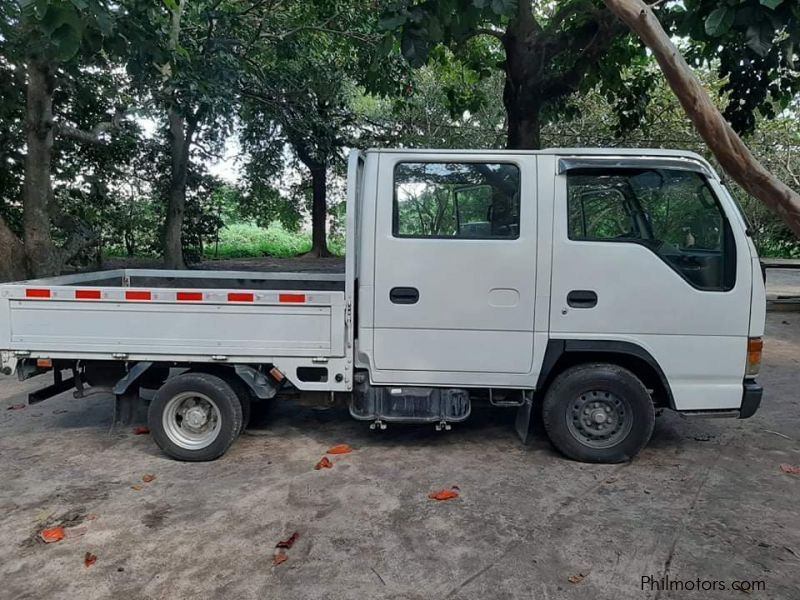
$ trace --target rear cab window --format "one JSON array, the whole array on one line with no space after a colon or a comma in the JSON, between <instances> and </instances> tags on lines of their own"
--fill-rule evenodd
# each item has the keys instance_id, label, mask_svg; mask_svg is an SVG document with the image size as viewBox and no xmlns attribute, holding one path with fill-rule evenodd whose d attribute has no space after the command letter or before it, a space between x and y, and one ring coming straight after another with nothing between
<instances>
[{"instance_id":1,"label":"rear cab window","mask_svg":"<svg viewBox=\"0 0 800 600\"><path fill-rule=\"evenodd\" d=\"M724 212L703 174L688 170L645 168L603 168L578 168L567 173L568 205L568 235L571 240L603 242L634 243L644 245L698 290L725 291L732 289L735 283L736 255L733 234Z\"/></svg>"},{"instance_id":2,"label":"rear cab window","mask_svg":"<svg viewBox=\"0 0 800 600\"><path fill-rule=\"evenodd\" d=\"M520 171L516 165L503 163L451 162L400 162L394 168L393 237L453 239L518 239L520 226Z\"/></svg>"}]
</instances>

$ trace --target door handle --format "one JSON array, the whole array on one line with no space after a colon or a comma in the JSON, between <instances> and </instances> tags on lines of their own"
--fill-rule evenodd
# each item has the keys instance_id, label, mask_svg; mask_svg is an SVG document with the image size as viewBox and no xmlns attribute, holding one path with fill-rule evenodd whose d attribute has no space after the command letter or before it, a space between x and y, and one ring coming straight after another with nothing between
<instances>
[{"instance_id":1,"label":"door handle","mask_svg":"<svg viewBox=\"0 0 800 600\"><path fill-rule=\"evenodd\" d=\"M597 296L596 292L589 290L573 290L568 293L567 298L567 304L573 308L591 308L597 306Z\"/></svg>"},{"instance_id":2,"label":"door handle","mask_svg":"<svg viewBox=\"0 0 800 600\"><path fill-rule=\"evenodd\" d=\"M417 288L411 287L393 287L389 293L390 302L397 304L414 304L418 302L419 298L419 292Z\"/></svg>"}]
</instances>

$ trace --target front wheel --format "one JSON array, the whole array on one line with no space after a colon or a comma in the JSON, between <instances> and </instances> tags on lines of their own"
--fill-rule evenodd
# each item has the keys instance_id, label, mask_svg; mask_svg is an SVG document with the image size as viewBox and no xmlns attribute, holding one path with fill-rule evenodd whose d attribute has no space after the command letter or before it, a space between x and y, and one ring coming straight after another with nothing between
<instances>
[{"instance_id":1,"label":"front wheel","mask_svg":"<svg viewBox=\"0 0 800 600\"><path fill-rule=\"evenodd\" d=\"M601 463L618 463L630 460L648 443L654 429L655 417L654 405L647 390L640 380L630 371L617 365L602 363L592 363L572 367L559 374L547 390L543 403L543 422L549 437L554 446L565 455L579 461Z\"/></svg>"},{"instance_id":2,"label":"front wheel","mask_svg":"<svg viewBox=\"0 0 800 600\"><path fill-rule=\"evenodd\" d=\"M235 392L229 384L217 376L205 373L190 372L171 378L159 389L148 410L148 424L153 438L162 451L173 458L185 461L211 461L224 454L239 434L242 426L242 406Z\"/></svg>"}]
</instances>

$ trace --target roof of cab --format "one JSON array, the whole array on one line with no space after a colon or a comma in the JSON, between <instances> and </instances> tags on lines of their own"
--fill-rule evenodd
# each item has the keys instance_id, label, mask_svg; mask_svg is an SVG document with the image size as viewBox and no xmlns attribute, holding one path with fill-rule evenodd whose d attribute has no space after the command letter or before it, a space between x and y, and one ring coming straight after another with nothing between
<instances>
[{"instance_id":1,"label":"roof of cab","mask_svg":"<svg viewBox=\"0 0 800 600\"><path fill-rule=\"evenodd\" d=\"M705 158L695 152L677 149L639 148L596 148L549 148L538 150L475 149L421 149L405 148L401 149L387 148L369 148L365 153L380 153L430 155L442 154L471 156L478 155L546 155L564 158L569 157L605 158L656 159L660 158L679 159L699 163L702 169L695 168L691 170L699 170L714 178L718 178L714 170Z\"/></svg>"}]
</instances>

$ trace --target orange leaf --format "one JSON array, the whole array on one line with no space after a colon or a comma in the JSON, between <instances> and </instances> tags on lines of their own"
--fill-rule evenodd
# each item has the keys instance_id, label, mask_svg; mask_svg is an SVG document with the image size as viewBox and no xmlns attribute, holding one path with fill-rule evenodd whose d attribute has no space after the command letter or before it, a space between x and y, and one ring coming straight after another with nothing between
<instances>
[{"instance_id":1,"label":"orange leaf","mask_svg":"<svg viewBox=\"0 0 800 600\"><path fill-rule=\"evenodd\" d=\"M586 575L582 573L578 573L578 574L570 576L568 579L569 582L573 584L577 584L581 582L586 576Z\"/></svg>"},{"instance_id":2,"label":"orange leaf","mask_svg":"<svg viewBox=\"0 0 800 600\"><path fill-rule=\"evenodd\" d=\"M155 480L156 476L152 474L145 474L142 478L142 479L145 483L149 483Z\"/></svg>"},{"instance_id":3,"label":"orange leaf","mask_svg":"<svg viewBox=\"0 0 800 600\"><path fill-rule=\"evenodd\" d=\"M800 475L800 466L793 466L786 464L781 464L780 467L781 471L788 474L796 475Z\"/></svg>"},{"instance_id":4,"label":"orange leaf","mask_svg":"<svg viewBox=\"0 0 800 600\"><path fill-rule=\"evenodd\" d=\"M138 426L133 429L133 433L136 435L143 435L151 433L148 427L140 426Z\"/></svg>"},{"instance_id":5,"label":"orange leaf","mask_svg":"<svg viewBox=\"0 0 800 600\"><path fill-rule=\"evenodd\" d=\"M89 567L94 565L96 562L98 557L90 552L87 551L85 554L84 561L85 567Z\"/></svg>"},{"instance_id":6,"label":"orange leaf","mask_svg":"<svg viewBox=\"0 0 800 600\"><path fill-rule=\"evenodd\" d=\"M317 470L328 468L332 468L333 464L327 457L323 457L315 466L314 469Z\"/></svg>"},{"instance_id":7,"label":"orange leaf","mask_svg":"<svg viewBox=\"0 0 800 600\"><path fill-rule=\"evenodd\" d=\"M288 560L288 556L284 554L275 554L273 557L273 565L278 565Z\"/></svg>"},{"instance_id":8,"label":"orange leaf","mask_svg":"<svg viewBox=\"0 0 800 600\"><path fill-rule=\"evenodd\" d=\"M65 532L63 527L53 527L51 528L47 528L41 531L40 534L41 539L46 543L51 543L61 541L65 536Z\"/></svg>"},{"instance_id":9,"label":"orange leaf","mask_svg":"<svg viewBox=\"0 0 800 600\"><path fill-rule=\"evenodd\" d=\"M451 489L449 490L442 490L435 492L430 493L428 497L431 499L439 501L445 501L457 498L459 497L459 493L456 491Z\"/></svg>"},{"instance_id":10,"label":"orange leaf","mask_svg":"<svg viewBox=\"0 0 800 600\"><path fill-rule=\"evenodd\" d=\"M352 452L351 446L347 444L340 444L335 446L334 446L327 450L326 454L331 454L335 455L342 454L346 454Z\"/></svg>"},{"instance_id":11,"label":"orange leaf","mask_svg":"<svg viewBox=\"0 0 800 600\"><path fill-rule=\"evenodd\" d=\"M290 549L299 537L299 532L294 532L290 537L285 540L281 540L276 544L276 548L286 549Z\"/></svg>"}]
</instances>

